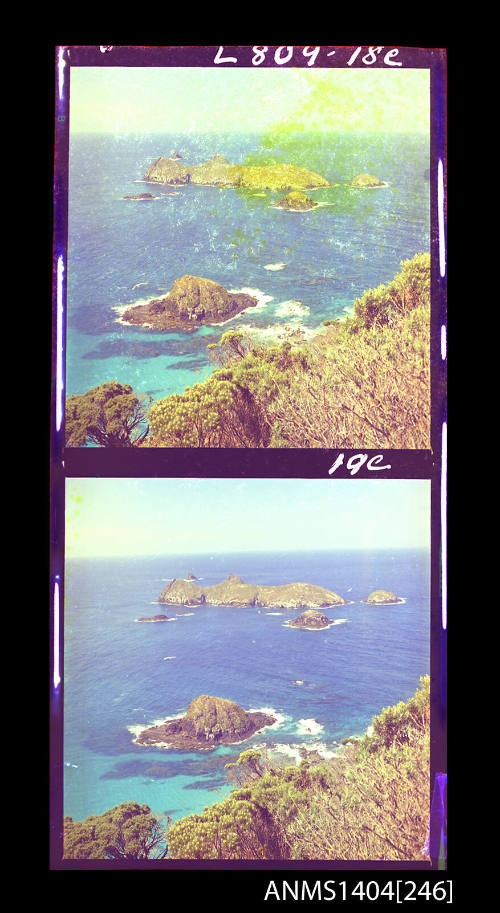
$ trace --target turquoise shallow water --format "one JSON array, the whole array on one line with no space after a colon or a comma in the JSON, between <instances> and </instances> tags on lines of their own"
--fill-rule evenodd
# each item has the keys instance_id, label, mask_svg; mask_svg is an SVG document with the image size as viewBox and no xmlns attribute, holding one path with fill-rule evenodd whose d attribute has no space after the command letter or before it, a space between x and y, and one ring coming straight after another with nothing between
<instances>
[{"instance_id":1,"label":"turquoise shallow water","mask_svg":"<svg viewBox=\"0 0 500 913\"><path fill-rule=\"evenodd\" d=\"M157 399L205 378L212 370L205 346L221 337L222 328L203 328L192 334L164 333L119 324L120 308L167 293L175 279L187 273L212 279L230 290L252 289L262 304L230 321L225 327L259 330L265 339L277 331L302 330L306 334L327 319L344 315L363 290L390 281L399 270L401 260L430 249L428 137L417 135L324 134L319 137L303 134L272 150L272 159L301 165L324 176L333 186L310 192L315 201L332 204L304 213L291 213L271 207L280 194L192 186L168 187L138 183L153 160L177 150L189 165L205 161L218 152L236 164L258 159L262 139L257 135L155 135L149 136L73 135L70 149L66 385L66 394L81 393L107 380L117 380ZM347 185L360 172L374 173L389 186L360 192ZM123 196L149 190L160 198L152 201L123 201Z\"/></svg>"},{"instance_id":2,"label":"turquoise shallow water","mask_svg":"<svg viewBox=\"0 0 500 913\"><path fill-rule=\"evenodd\" d=\"M419 685L419 677L429 672L429 553L402 549L391 551L354 551L254 553L115 559L73 559L67 563L64 614L64 811L77 821L127 800L148 804L157 813L168 813L174 820L219 800L230 790L223 767L246 747L267 746L290 762L298 760L301 746L317 749L325 758L336 752L343 737L363 734L381 708L409 698ZM301 631L284 626L286 621L300 613L209 606L177 609L173 621L160 624L136 624L135 619L162 611L155 602L169 579L193 573L207 585L222 580L231 572L254 583L281 583L304 580L332 589L351 602L325 612L339 623L322 631ZM278 719L278 727L261 731L243 744L202 753L152 749L133 745L134 733L150 724L185 712L190 701L201 693L232 699L245 709L268 708ZM402 604L370 608L361 601L376 588L388 589L405 598Z\"/></svg>"}]
</instances>

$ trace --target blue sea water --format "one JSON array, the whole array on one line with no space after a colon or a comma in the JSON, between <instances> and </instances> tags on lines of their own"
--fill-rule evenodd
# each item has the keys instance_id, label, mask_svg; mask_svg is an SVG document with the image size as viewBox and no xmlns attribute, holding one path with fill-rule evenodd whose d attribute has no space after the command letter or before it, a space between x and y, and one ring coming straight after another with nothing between
<instances>
[{"instance_id":1,"label":"blue sea water","mask_svg":"<svg viewBox=\"0 0 500 913\"><path fill-rule=\"evenodd\" d=\"M66 394L81 393L107 380L117 380L157 399L204 379L213 369L207 358L206 345L219 339L224 328L257 328L264 338L278 328L313 330L325 320L345 315L362 291L390 281L400 268L400 261L430 249L428 136L417 134L303 134L270 147L260 135L209 134L121 135L73 135L70 142L68 216ZM160 155L170 156L175 149L187 164L202 163L218 152L234 163L283 161L309 168L325 177L333 186L310 191L315 201L330 204L305 213L286 212L271 206L282 194L186 185L177 187L139 183L149 165ZM214 280L230 290L253 289L262 304L235 317L223 327L199 328L195 333L164 333L120 324L120 313L125 307L166 294L175 280L186 273ZM373 173L388 183L386 187L362 191L347 186L361 172ZM123 196L148 191L159 198L152 201L124 201Z\"/></svg>"},{"instance_id":2,"label":"blue sea water","mask_svg":"<svg viewBox=\"0 0 500 913\"><path fill-rule=\"evenodd\" d=\"M146 803L157 814L168 813L174 820L219 801L231 790L223 766L247 747L266 746L291 763L299 759L300 747L316 748L324 758L335 754L343 737L362 735L382 708L407 699L418 689L420 676L429 673L430 604L428 551L401 549L396 550L253 553L124 558L74 559L67 560L64 609L64 813L78 821L128 800ZM157 606L157 598L170 579L195 574L204 586L221 581L232 571L247 582L271 584L306 581L332 589L350 603L324 611L339 623L317 632L287 628L286 622L301 612L250 608ZM248 710L268 708L280 725L262 731L240 745L202 752L156 749L133 744L134 734L151 724L186 712L189 702L200 694L224 697ZM369 593L383 587L404 598L402 604L373 607L362 603ZM153 615L162 611L174 620L158 624L136 623L135 618Z\"/></svg>"}]
</instances>

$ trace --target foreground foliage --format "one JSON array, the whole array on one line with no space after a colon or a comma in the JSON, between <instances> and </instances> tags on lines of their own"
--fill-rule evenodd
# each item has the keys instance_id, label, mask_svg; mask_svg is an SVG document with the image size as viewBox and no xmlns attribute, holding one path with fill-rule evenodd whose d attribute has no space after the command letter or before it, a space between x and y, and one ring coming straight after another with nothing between
<instances>
[{"instance_id":1,"label":"foreground foliage","mask_svg":"<svg viewBox=\"0 0 500 913\"><path fill-rule=\"evenodd\" d=\"M69 816L64 819L64 858L101 859L130 860L161 859L167 855L166 835L164 826L151 812L147 805L140 805L134 802L126 802L107 811L101 815L91 815L82 822L74 822Z\"/></svg>"},{"instance_id":2,"label":"foreground foliage","mask_svg":"<svg viewBox=\"0 0 500 913\"><path fill-rule=\"evenodd\" d=\"M260 859L421 860L429 814L429 754L430 684L428 676L421 679L421 687L410 701L385 709L374 719L372 733L345 746L341 756L329 762L315 763L305 760L298 766L278 769L260 752L250 750L242 753L235 765L228 765L232 774L240 784L225 800L205 809L202 814L189 816L174 823L168 833L169 853L172 858L209 859Z\"/></svg>"},{"instance_id":3,"label":"foreground foliage","mask_svg":"<svg viewBox=\"0 0 500 913\"><path fill-rule=\"evenodd\" d=\"M326 321L324 329L308 344L294 345L289 341L270 347L260 346L236 330L225 333L218 344L207 347L218 367L208 380L154 403L149 414L151 433L144 446L195 447L239 447L336 448L341 447L428 448L430 444L430 255L422 254L401 263L401 270L391 283L367 291L353 303L353 316L344 321Z\"/></svg>"},{"instance_id":4,"label":"foreground foliage","mask_svg":"<svg viewBox=\"0 0 500 913\"><path fill-rule=\"evenodd\" d=\"M184 394L174 394L154 404L149 411L150 435L146 446L193 447L269 447L272 434L272 421L269 415L270 404L280 390L291 383L293 372L305 364L304 356L287 342L266 348L258 347L240 333L229 331L223 335L219 344L210 347L210 353L218 367L206 381L187 388Z\"/></svg>"},{"instance_id":5,"label":"foreground foliage","mask_svg":"<svg viewBox=\"0 0 500 913\"><path fill-rule=\"evenodd\" d=\"M428 305L419 307L406 316L390 315L383 326L352 330L351 324L330 329L309 346L308 370L296 376L288 389L282 389L271 405L270 416L273 423L273 446L290 447L355 448L361 446L374 448L425 449L430 446L430 357L429 330L430 310Z\"/></svg>"},{"instance_id":6,"label":"foreground foliage","mask_svg":"<svg viewBox=\"0 0 500 913\"><path fill-rule=\"evenodd\" d=\"M78 447L90 443L100 446L115 447L129 447L139 445L146 437L149 431L146 421L147 412L144 403L144 397L135 393L130 385L122 385L116 381L103 383L81 395L72 395L65 402L65 446Z\"/></svg>"}]
</instances>

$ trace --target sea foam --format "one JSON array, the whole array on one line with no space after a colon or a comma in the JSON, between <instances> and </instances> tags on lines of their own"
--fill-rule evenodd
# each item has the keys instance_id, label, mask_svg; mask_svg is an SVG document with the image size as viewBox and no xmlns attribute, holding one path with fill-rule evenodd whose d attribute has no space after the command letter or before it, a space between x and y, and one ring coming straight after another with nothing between
<instances>
[{"instance_id":1,"label":"sea foam","mask_svg":"<svg viewBox=\"0 0 500 913\"><path fill-rule=\"evenodd\" d=\"M275 312L276 316L298 318L308 315L310 312L309 306L303 305L300 301L291 299L280 303L275 307Z\"/></svg>"},{"instance_id":2,"label":"sea foam","mask_svg":"<svg viewBox=\"0 0 500 913\"><path fill-rule=\"evenodd\" d=\"M276 720L276 722L265 728L272 729L276 729L280 727L284 724L287 719L286 715L277 711L271 707L251 707L248 712L252 713L257 712L265 713L266 715L273 716Z\"/></svg>"},{"instance_id":3,"label":"sea foam","mask_svg":"<svg viewBox=\"0 0 500 913\"><path fill-rule=\"evenodd\" d=\"M316 735L324 729L324 726L315 720L316 719L310 718L312 719L300 719L296 726L296 731L301 735Z\"/></svg>"}]
</instances>

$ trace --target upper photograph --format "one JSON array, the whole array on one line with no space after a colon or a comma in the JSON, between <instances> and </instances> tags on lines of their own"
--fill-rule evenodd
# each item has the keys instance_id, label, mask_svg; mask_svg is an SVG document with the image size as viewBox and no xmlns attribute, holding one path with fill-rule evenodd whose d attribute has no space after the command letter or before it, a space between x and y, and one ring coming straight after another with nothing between
<instances>
[{"instance_id":1,"label":"upper photograph","mask_svg":"<svg viewBox=\"0 0 500 913\"><path fill-rule=\"evenodd\" d=\"M66 447L231 448L348 448L429 449L431 349L430 70L268 67L70 66L65 356L65 443Z\"/></svg>"}]
</instances>

